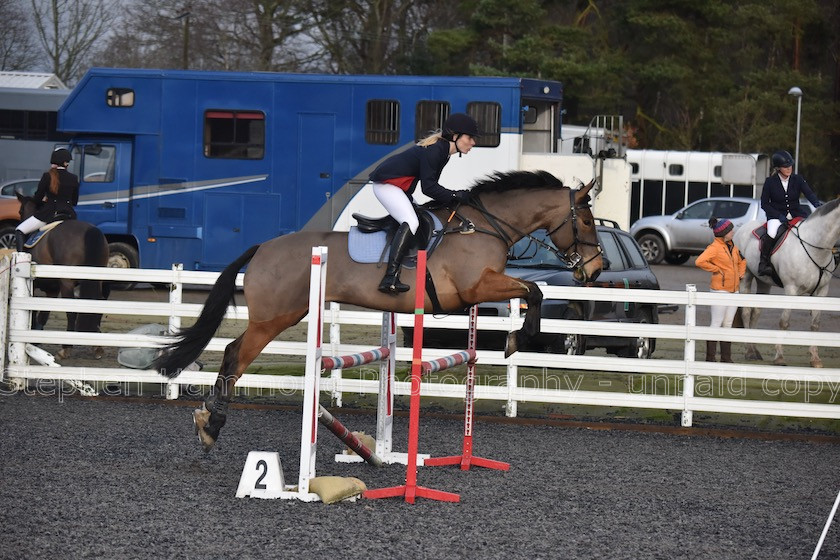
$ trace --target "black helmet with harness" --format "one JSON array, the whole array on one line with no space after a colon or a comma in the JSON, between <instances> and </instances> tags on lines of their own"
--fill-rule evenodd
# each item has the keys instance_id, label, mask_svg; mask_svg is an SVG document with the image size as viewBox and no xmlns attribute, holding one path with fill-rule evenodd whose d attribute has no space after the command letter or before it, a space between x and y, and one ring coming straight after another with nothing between
<instances>
[{"instance_id":1,"label":"black helmet with harness","mask_svg":"<svg viewBox=\"0 0 840 560\"><path fill-rule=\"evenodd\" d=\"M444 123L442 130L442 137L455 143L460 135L465 134L474 138L479 135L479 131L477 123L473 118L466 114L462 113L454 113L449 116ZM456 147L460 156L461 152L457 147L457 142Z\"/></svg>"},{"instance_id":2,"label":"black helmet with harness","mask_svg":"<svg viewBox=\"0 0 840 560\"><path fill-rule=\"evenodd\" d=\"M793 158L789 152L782 150L774 153L771 158L773 167L776 168L788 167L793 166L794 162Z\"/></svg>"}]
</instances>

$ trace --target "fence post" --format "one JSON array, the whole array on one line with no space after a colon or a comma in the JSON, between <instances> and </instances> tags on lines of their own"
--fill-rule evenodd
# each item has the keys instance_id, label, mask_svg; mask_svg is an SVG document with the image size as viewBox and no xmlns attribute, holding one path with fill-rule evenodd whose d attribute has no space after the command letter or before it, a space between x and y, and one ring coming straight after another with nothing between
<instances>
[{"instance_id":1,"label":"fence post","mask_svg":"<svg viewBox=\"0 0 840 560\"><path fill-rule=\"evenodd\" d=\"M330 340L331 356L341 356L339 348L341 338L340 333L340 305L335 302L330 302L330 315L331 319L330 326ZM331 396L333 401L337 407L342 407L342 394L340 390L340 384L342 377L342 371L339 367L331 371L331 376L332 387Z\"/></svg>"},{"instance_id":2,"label":"fence post","mask_svg":"<svg viewBox=\"0 0 840 560\"><path fill-rule=\"evenodd\" d=\"M183 286L180 273L183 269L183 264L175 262L172 266L173 279L170 285L169 302L172 307L168 321L168 333L176 333L181 327L181 317L176 312L176 307L182 303L183 299ZM170 382L166 384L166 399L173 400L178 399L180 386L178 383Z\"/></svg>"},{"instance_id":3,"label":"fence post","mask_svg":"<svg viewBox=\"0 0 840 560\"><path fill-rule=\"evenodd\" d=\"M683 385L683 396L684 402L681 423L683 427L688 427L692 426L693 416L693 412L690 408L688 402L694 395L694 383L693 366L695 359L695 351L694 328L696 325L696 286L692 284L686 284L687 302L685 313L685 322L686 330L684 362L685 366Z\"/></svg>"},{"instance_id":4,"label":"fence post","mask_svg":"<svg viewBox=\"0 0 840 560\"><path fill-rule=\"evenodd\" d=\"M512 397L518 386L518 367L514 362L516 354L507 358L507 380L508 396L506 406L506 416L511 417L516 417L518 410L518 402ZM520 315L520 298L514 298L510 300L510 322L509 331L515 330L518 326Z\"/></svg>"},{"instance_id":5,"label":"fence post","mask_svg":"<svg viewBox=\"0 0 840 560\"><path fill-rule=\"evenodd\" d=\"M13 258L11 284L11 297L30 297L33 293L33 284L31 270L31 255L27 253L14 253ZM8 333L18 330L27 330L31 328L31 311L25 310L14 310L9 313ZM8 343L8 366L24 366L28 364L28 359L25 349L25 343L21 342ZM17 389L25 388L25 380L17 378L10 378L9 382Z\"/></svg>"},{"instance_id":6,"label":"fence post","mask_svg":"<svg viewBox=\"0 0 840 560\"><path fill-rule=\"evenodd\" d=\"M9 316L10 290L10 272L12 264L12 254L3 257L0 261L0 299L0 308L0 339L4 348L8 347ZM6 361L6 352L0 352L0 382L4 381L5 375Z\"/></svg>"}]
</instances>

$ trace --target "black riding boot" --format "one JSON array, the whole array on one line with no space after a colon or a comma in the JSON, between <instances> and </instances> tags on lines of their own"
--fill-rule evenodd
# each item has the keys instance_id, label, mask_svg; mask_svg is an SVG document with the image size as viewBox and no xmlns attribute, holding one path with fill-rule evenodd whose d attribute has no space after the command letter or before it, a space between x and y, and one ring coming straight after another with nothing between
<instances>
[{"instance_id":1,"label":"black riding boot","mask_svg":"<svg viewBox=\"0 0 840 560\"><path fill-rule=\"evenodd\" d=\"M402 261L405 255L414 239L414 235L411 232L407 223L402 223L397 230L391 243L390 249L389 260L385 274L378 288L380 292L395 294L409 291L409 286L400 282L400 270Z\"/></svg>"},{"instance_id":2,"label":"black riding boot","mask_svg":"<svg viewBox=\"0 0 840 560\"><path fill-rule=\"evenodd\" d=\"M771 261L771 253L775 240L766 234L762 236L760 243L760 261L758 270L758 274L764 276L771 276L773 272Z\"/></svg>"},{"instance_id":3,"label":"black riding boot","mask_svg":"<svg viewBox=\"0 0 840 560\"><path fill-rule=\"evenodd\" d=\"M16 228L15 232L16 252L24 252L24 246L27 235Z\"/></svg>"}]
</instances>

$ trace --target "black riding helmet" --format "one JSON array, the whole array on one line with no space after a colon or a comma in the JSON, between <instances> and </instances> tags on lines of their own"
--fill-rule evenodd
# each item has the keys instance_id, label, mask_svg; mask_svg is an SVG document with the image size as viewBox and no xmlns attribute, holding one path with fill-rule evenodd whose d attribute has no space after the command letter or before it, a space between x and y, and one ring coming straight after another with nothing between
<instances>
[{"instance_id":1,"label":"black riding helmet","mask_svg":"<svg viewBox=\"0 0 840 560\"><path fill-rule=\"evenodd\" d=\"M479 135L478 125L474 119L468 115L463 113L454 113L447 118L442 129L442 137L447 140L455 142L460 134L466 134L474 138ZM460 149L458 151L460 156Z\"/></svg>"},{"instance_id":2,"label":"black riding helmet","mask_svg":"<svg viewBox=\"0 0 840 560\"><path fill-rule=\"evenodd\" d=\"M463 113L454 113L447 118L442 129L442 136L448 140L454 141L456 135L465 134L475 137L479 134L477 123L473 118Z\"/></svg>"},{"instance_id":3,"label":"black riding helmet","mask_svg":"<svg viewBox=\"0 0 840 560\"><path fill-rule=\"evenodd\" d=\"M51 164L58 165L60 166L72 160L71 154L67 149L63 148L59 148L52 153L50 161Z\"/></svg>"},{"instance_id":4,"label":"black riding helmet","mask_svg":"<svg viewBox=\"0 0 840 560\"><path fill-rule=\"evenodd\" d=\"M774 168L787 167L793 166L794 162L793 158L789 152L782 150L775 152L772 156L772 164Z\"/></svg>"}]
</instances>

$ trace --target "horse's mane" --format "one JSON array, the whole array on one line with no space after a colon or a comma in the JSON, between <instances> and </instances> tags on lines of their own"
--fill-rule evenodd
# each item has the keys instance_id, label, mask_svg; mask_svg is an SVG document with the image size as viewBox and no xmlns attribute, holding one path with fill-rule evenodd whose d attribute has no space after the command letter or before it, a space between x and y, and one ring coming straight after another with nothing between
<instances>
[{"instance_id":1,"label":"horse's mane","mask_svg":"<svg viewBox=\"0 0 840 560\"><path fill-rule=\"evenodd\" d=\"M840 204L840 198L836 198L832 200L815 209L811 216L821 216L829 213L835 210Z\"/></svg>"},{"instance_id":2,"label":"horse's mane","mask_svg":"<svg viewBox=\"0 0 840 560\"><path fill-rule=\"evenodd\" d=\"M558 188L564 188L562 181L547 171L519 171L497 172L477 181L469 191L474 195L479 195L484 193L499 192L504 192L517 189Z\"/></svg>"}]
</instances>

